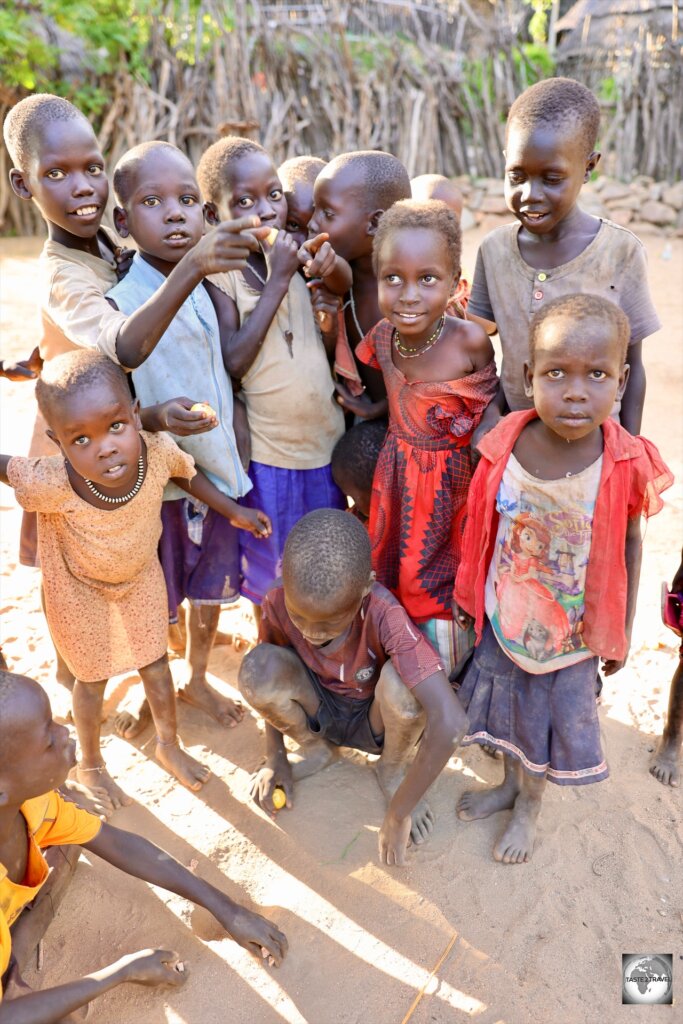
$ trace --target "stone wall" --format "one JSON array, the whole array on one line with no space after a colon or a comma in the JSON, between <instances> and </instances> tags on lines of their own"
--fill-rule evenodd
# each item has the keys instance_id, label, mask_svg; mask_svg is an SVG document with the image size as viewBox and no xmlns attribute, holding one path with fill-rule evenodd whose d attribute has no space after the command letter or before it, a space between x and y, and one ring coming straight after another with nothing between
<instances>
[{"instance_id":1,"label":"stone wall","mask_svg":"<svg viewBox=\"0 0 683 1024\"><path fill-rule=\"evenodd\" d=\"M628 185L616 180L601 176L583 186L579 202L582 208L597 216L605 217L640 234L654 233L669 236L683 237L683 180L673 184L658 182L641 175ZM463 192L462 229L466 230L480 224L490 228L512 217L505 202L502 180L491 178L475 179L461 177L453 179Z\"/></svg>"}]
</instances>

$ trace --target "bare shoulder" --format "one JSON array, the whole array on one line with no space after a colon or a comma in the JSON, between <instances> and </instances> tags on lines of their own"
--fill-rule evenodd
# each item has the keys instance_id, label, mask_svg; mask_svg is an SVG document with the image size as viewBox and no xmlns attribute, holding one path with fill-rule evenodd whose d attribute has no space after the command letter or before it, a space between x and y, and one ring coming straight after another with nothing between
<instances>
[{"instance_id":1,"label":"bare shoulder","mask_svg":"<svg viewBox=\"0 0 683 1024\"><path fill-rule=\"evenodd\" d=\"M489 337L484 330L478 323L448 317L447 324L450 338L457 343L460 349L470 357L475 369L483 369L494 357L494 350Z\"/></svg>"}]
</instances>

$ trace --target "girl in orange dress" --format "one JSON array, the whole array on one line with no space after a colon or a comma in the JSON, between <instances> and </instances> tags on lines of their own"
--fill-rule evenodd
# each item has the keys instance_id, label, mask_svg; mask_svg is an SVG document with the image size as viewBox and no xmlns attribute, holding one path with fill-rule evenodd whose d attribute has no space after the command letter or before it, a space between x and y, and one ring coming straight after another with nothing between
<instances>
[{"instance_id":1,"label":"girl in orange dress","mask_svg":"<svg viewBox=\"0 0 683 1024\"><path fill-rule=\"evenodd\" d=\"M49 426L48 435L59 446L60 454L35 458L0 456L0 479L14 488L18 502L26 509L38 512L38 545L43 573L46 615L52 636L74 677L73 714L82 754L77 779L112 808L131 802L107 772L100 750L100 723L105 686L109 677L137 668L142 678L157 733L156 758L181 782L195 791L207 780L210 771L181 748L176 731L175 695L166 652L168 623L166 589L157 550L161 529L161 505L165 485L172 480L228 517L234 525L267 536L271 525L262 512L244 509L220 493L202 474L195 474L194 461L165 434L141 431L137 402L133 403L123 369L96 351L81 349L57 357L45 366L35 389L40 409Z\"/></svg>"},{"instance_id":2,"label":"girl in orange dress","mask_svg":"<svg viewBox=\"0 0 683 1024\"><path fill-rule=\"evenodd\" d=\"M369 528L373 546L373 564L380 582L393 592L452 669L469 650L474 640L453 627L452 594L459 559L464 511L472 470L470 438L498 385L491 343L479 325L448 316L446 310L460 273L460 228L452 211L443 202L406 200L396 203L382 216L375 240L373 258L378 281L380 308L385 318L370 331L355 352L360 360L383 371L388 400L368 406L373 417L389 412L389 431L375 471Z\"/></svg>"}]
</instances>

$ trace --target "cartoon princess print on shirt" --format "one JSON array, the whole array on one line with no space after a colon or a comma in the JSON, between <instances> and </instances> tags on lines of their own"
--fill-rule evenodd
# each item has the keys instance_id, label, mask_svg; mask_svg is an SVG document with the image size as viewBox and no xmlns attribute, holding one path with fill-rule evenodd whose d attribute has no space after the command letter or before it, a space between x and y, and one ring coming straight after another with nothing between
<instances>
[{"instance_id":1,"label":"cartoon princess print on shirt","mask_svg":"<svg viewBox=\"0 0 683 1024\"><path fill-rule=\"evenodd\" d=\"M544 660L564 650L571 632L571 625L565 610L556 598L552 590L542 581L542 577L552 578L554 572L547 561L552 537L546 526L529 512L523 512L516 517L504 544L496 589L500 627L506 639L520 643L530 651L536 660Z\"/></svg>"}]
</instances>

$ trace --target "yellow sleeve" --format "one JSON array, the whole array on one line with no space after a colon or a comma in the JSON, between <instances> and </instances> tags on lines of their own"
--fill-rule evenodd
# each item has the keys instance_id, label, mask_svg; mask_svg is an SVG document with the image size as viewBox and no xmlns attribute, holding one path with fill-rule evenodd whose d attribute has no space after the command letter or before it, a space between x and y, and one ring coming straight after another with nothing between
<instances>
[{"instance_id":1,"label":"yellow sleeve","mask_svg":"<svg viewBox=\"0 0 683 1024\"><path fill-rule=\"evenodd\" d=\"M21 807L32 834L38 846L43 849L53 846L73 844L79 845L90 841L98 834L102 823L98 817L63 799L55 790L40 797L28 801Z\"/></svg>"},{"instance_id":2,"label":"yellow sleeve","mask_svg":"<svg viewBox=\"0 0 683 1024\"><path fill-rule=\"evenodd\" d=\"M6 921L4 913L0 909L0 1003L2 1000L2 990L1 979L9 965L11 950L11 936L9 928Z\"/></svg>"}]
</instances>

